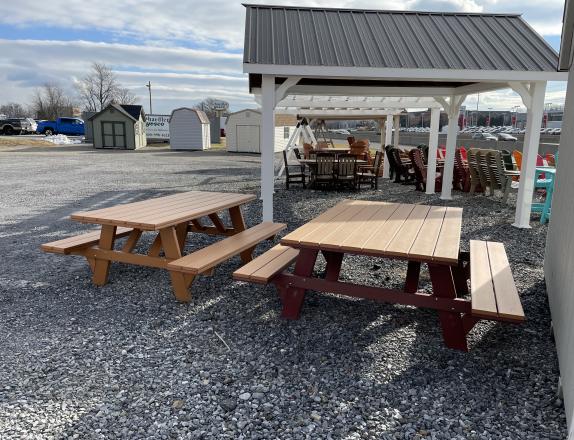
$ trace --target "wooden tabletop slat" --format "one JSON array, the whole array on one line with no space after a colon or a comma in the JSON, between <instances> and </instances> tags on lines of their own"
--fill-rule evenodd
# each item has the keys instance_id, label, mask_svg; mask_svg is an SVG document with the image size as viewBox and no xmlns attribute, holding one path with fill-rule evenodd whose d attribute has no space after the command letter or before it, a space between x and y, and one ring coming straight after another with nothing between
<instances>
[{"instance_id":1,"label":"wooden tabletop slat","mask_svg":"<svg viewBox=\"0 0 574 440\"><path fill-rule=\"evenodd\" d=\"M166 201L155 199L150 200L150 203L134 206L124 205L121 210L110 213L105 212L91 217L93 219L97 219L101 221L105 221L112 218L116 221L126 221L134 223L136 218L141 223L146 223L143 219L145 216L161 214L172 210L191 205L196 206L211 198L208 193L201 193L178 198L170 199Z\"/></svg>"},{"instance_id":2,"label":"wooden tabletop slat","mask_svg":"<svg viewBox=\"0 0 574 440\"><path fill-rule=\"evenodd\" d=\"M470 276L472 296L471 300L473 313L478 316L497 316L497 305L495 293L491 275L490 263L487 245L485 241L470 240L471 266L471 276Z\"/></svg>"},{"instance_id":3,"label":"wooden tabletop slat","mask_svg":"<svg viewBox=\"0 0 574 440\"><path fill-rule=\"evenodd\" d=\"M322 226L330 220L348 208L348 206L354 204L355 201L349 200L345 200L329 209L312 220L293 231L282 238L281 243L287 245L299 245L301 239L305 237L307 234L311 233Z\"/></svg>"},{"instance_id":4,"label":"wooden tabletop slat","mask_svg":"<svg viewBox=\"0 0 574 440\"><path fill-rule=\"evenodd\" d=\"M446 212L432 260L437 262L454 263L458 263L462 225L462 208L448 207Z\"/></svg>"},{"instance_id":5,"label":"wooden tabletop slat","mask_svg":"<svg viewBox=\"0 0 574 440\"><path fill-rule=\"evenodd\" d=\"M385 250L388 255L398 256L407 255L418 235L420 230L424 224L431 207L427 205L416 205L409 215L407 219L403 224Z\"/></svg>"},{"instance_id":6,"label":"wooden tabletop slat","mask_svg":"<svg viewBox=\"0 0 574 440\"><path fill-rule=\"evenodd\" d=\"M89 217L96 218L100 215L107 216L118 214L126 210L126 208L136 210L144 207L153 206L159 204L165 204L186 198L194 197L196 192L188 192L184 193L180 193L167 196L158 197L146 200L142 200L134 202L124 203L104 208L88 211L82 211L71 214L72 219L79 220L85 217Z\"/></svg>"},{"instance_id":7,"label":"wooden tabletop slat","mask_svg":"<svg viewBox=\"0 0 574 440\"><path fill-rule=\"evenodd\" d=\"M524 319L524 313L512 274L503 243L493 242L486 242L490 264L490 268L492 275L492 280L496 297L496 303L499 316L506 318L521 320ZM472 265L475 265L473 260Z\"/></svg>"},{"instance_id":8,"label":"wooden tabletop slat","mask_svg":"<svg viewBox=\"0 0 574 440\"><path fill-rule=\"evenodd\" d=\"M256 198L250 194L193 191L158 198L90 211L79 212L72 215L71 219L86 223L108 224L148 230L156 230L194 219L246 203Z\"/></svg>"},{"instance_id":9,"label":"wooden tabletop slat","mask_svg":"<svg viewBox=\"0 0 574 440\"><path fill-rule=\"evenodd\" d=\"M420 229L419 233L409 251L409 256L417 259L434 255L434 251L438 240L443 223L445 214L447 209L446 207L433 206L428 213L426 220Z\"/></svg>"},{"instance_id":10,"label":"wooden tabletop slat","mask_svg":"<svg viewBox=\"0 0 574 440\"><path fill-rule=\"evenodd\" d=\"M349 231L356 224L354 220L368 205L353 205L335 218L328 224L317 230L312 234L314 237L307 236L301 243L306 245L308 244L307 240L310 240L310 246L314 242L318 243L319 247L322 249L329 248L329 243L333 246L337 247L337 242L341 242L341 237L345 237L345 230Z\"/></svg>"},{"instance_id":11,"label":"wooden tabletop slat","mask_svg":"<svg viewBox=\"0 0 574 440\"><path fill-rule=\"evenodd\" d=\"M351 219L344 228L339 229L339 233L330 237L322 241L322 247L329 249L340 251L357 251L362 249L364 243L370 235L371 230L375 228L377 224L383 224L386 220L399 205L384 203L382 204L372 204L366 206Z\"/></svg>"},{"instance_id":12,"label":"wooden tabletop slat","mask_svg":"<svg viewBox=\"0 0 574 440\"><path fill-rule=\"evenodd\" d=\"M393 239L408 217L415 207L415 205L405 204L401 204L387 220L384 224L384 227L379 228L376 233L371 236L365 243L363 246L363 251L384 255L389 244Z\"/></svg>"}]
</instances>

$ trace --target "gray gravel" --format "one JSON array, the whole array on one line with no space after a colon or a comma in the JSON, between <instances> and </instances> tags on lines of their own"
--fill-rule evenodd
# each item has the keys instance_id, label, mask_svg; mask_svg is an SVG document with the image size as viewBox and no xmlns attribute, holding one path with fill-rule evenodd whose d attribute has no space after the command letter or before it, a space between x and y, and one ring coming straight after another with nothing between
<instances>
[{"instance_id":1,"label":"gray gravel","mask_svg":"<svg viewBox=\"0 0 574 440\"><path fill-rule=\"evenodd\" d=\"M252 439L324 438L343 439L562 439L566 437L564 409L556 394L558 371L542 269L546 227L535 224L533 230L518 230L509 226L513 211L491 197L458 195L447 205L464 207L463 244L473 237L505 242L528 320L523 326L482 322L470 334L471 352L463 353L444 348L435 312L315 293L308 294L300 321L279 320L280 304L273 287L265 288L231 281L230 272L241 264L235 259L217 268L215 276L196 279L192 304L184 305L174 302L167 274L158 270L113 264L109 284L100 288L91 285L87 264L80 258L40 253L39 244L87 229L66 219L70 212L192 189L252 192L258 191L259 157L216 152L176 153L157 148L136 152L93 151L82 146L0 150L0 246L2 257L0 268L0 439L45 439L58 438L103 439L239 438ZM292 190L276 185L276 220L288 222L290 231L346 197L440 204L440 199L415 192L413 187L383 182L379 191L352 193ZM405 264L357 257L344 260L344 279L400 287ZM260 201L250 204L245 212L249 225L260 219ZM195 237L188 250L212 242L212 237Z\"/></svg>"}]
</instances>

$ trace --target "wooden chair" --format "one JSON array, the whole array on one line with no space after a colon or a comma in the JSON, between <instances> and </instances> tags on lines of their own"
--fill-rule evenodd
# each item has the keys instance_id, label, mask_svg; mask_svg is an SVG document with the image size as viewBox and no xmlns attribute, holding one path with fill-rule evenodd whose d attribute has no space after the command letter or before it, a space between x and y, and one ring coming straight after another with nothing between
<instances>
[{"instance_id":1,"label":"wooden chair","mask_svg":"<svg viewBox=\"0 0 574 440\"><path fill-rule=\"evenodd\" d=\"M545 156L548 166L555 167L556 165L556 160L554 155L550 153L547 153Z\"/></svg>"},{"instance_id":2,"label":"wooden chair","mask_svg":"<svg viewBox=\"0 0 574 440\"><path fill-rule=\"evenodd\" d=\"M396 166L394 157L392 153L392 149L395 148L391 145L388 145L384 147L385 155L385 159L383 160L387 160L389 165L389 179L396 179L393 181L397 182L397 168Z\"/></svg>"},{"instance_id":3,"label":"wooden chair","mask_svg":"<svg viewBox=\"0 0 574 440\"><path fill-rule=\"evenodd\" d=\"M478 161L477 157L479 149L473 148L470 148L467 153L470 179L470 193L480 192L484 191L480 177Z\"/></svg>"},{"instance_id":4,"label":"wooden chair","mask_svg":"<svg viewBox=\"0 0 574 440\"><path fill-rule=\"evenodd\" d=\"M347 186L351 188L356 188L357 172L357 157L353 154L339 154L338 157L337 164L334 175L335 177L335 184L340 187Z\"/></svg>"},{"instance_id":5,"label":"wooden chair","mask_svg":"<svg viewBox=\"0 0 574 440\"><path fill-rule=\"evenodd\" d=\"M470 188L470 174L468 164L463 158L462 146L455 151L455 157L453 181L454 187L464 192L469 192ZM466 156L466 149L464 153Z\"/></svg>"},{"instance_id":6,"label":"wooden chair","mask_svg":"<svg viewBox=\"0 0 574 440\"><path fill-rule=\"evenodd\" d=\"M378 180L383 159L383 154L381 151L377 151L375 155L374 161L372 166L361 166L357 175L357 188L360 190L361 183L369 183L373 189L378 189Z\"/></svg>"},{"instance_id":7,"label":"wooden chair","mask_svg":"<svg viewBox=\"0 0 574 440\"><path fill-rule=\"evenodd\" d=\"M411 161L404 161L400 151L398 148L394 148L391 150L392 156L393 154L396 170L396 177L395 182L400 183L402 177L405 183L410 183L415 181L415 174L412 163Z\"/></svg>"},{"instance_id":8,"label":"wooden chair","mask_svg":"<svg viewBox=\"0 0 574 440\"><path fill-rule=\"evenodd\" d=\"M349 136L347 137L347 141L350 147L351 146L356 142L356 140L354 136L353 136Z\"/></svg>"},{"instance_id":9,"label":"wooden chair","mask_svg":"<svg viewBox=\"0 0 574 440\"><path fill-rule=\"evenodd\" d=\"M478 171L481 183L483 189L485 194L488 187L490 195L493 196L496 185L492 182L489 167L488 158L488 154L493 150L483 149L479 149L477 153Z\"/></svg>"},{"instance_id":10,"label":"wooden chair","mask_svg":"<svg viewBox=\"0 0 574 440\"><path fill-rule=\"evenodd\" d=\"M423 161L423 155L420 149L416 148L412 148L408 153L410 158L413 165L414 172L416 181L416 190L422 191L426 191L427 181L427 167ZM435 191L440 191L442 184L442 174L438 171L435 177Z\"/></svg>"},{"instance_id":11,"label":"wooden chair","mask_svg":"<svg viewBox=\"0 0 574 440\"><path fill-rule=\"evenodd\" d=\"M313 177L314 184L326 185L329 186L333 185L335 177L334 173L335 171L335 155L332 153L316 153L316 164L315 173Z\"/></svg>"},{"instance_id":12,"label":"wooden chair","mask_svg":"<svg viewBox=\"0 0 574 440\"><path fill-rule=\"evenodd\" d=\"M458 150L460 150L460 152L461 158L463 162L467 162L468 161L467 152L466 148L464 146L460 146Z\"/></svg>"},{"instance_id":13,"label":"wooden chair","mask_svg":"<svg viewBox=\"0 0 574 440\"><path fill-rule=\"evenodd\" d=\"M509 172L506 168L501 151L491 150L485 153L486 160L488 164L488 169L490 178L489 180L492 194L496 188L497 189L503 192L503 203L506 203L508 199L508 195L513 187L518 188L517 183L513 186L512 176L508 174Z\"/></svg>"},{"instance_id":14,"label":"wooden chair","mask_svg":"<svg viewBox=\"0 0 574 440\"><path fill-rule=\"evenodd\" d=\"M516 166L518 170L521 170L522 160L522 154L520 151L516 150L515 149L512 153Z\"/></svg>"},{"instance_id":15,"label":"wooden chair","mask_svg":"<svg viewBox=\"0 0 574 440\"><path fill-rule=\"evenodd\" d=\"M305 166L301 164L288 163L287 152L283 149L283 157L285 166L286 186L288 190L291 183L302 183L304 189L306 187L306 183Z\"/></svg>"}]
</instances>

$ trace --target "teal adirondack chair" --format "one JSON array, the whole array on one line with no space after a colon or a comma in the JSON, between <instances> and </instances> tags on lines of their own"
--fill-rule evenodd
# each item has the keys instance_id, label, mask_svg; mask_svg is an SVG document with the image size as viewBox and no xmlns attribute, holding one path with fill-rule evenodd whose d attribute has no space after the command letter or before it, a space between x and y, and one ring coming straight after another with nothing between
<instances>
[{"instance_id":1,"label":"teal adirondack chair","mask_svg":"<svg viewBox=\"0 0 574 440\"><path fill-rule=\"evenodd\" d=\"M544 202L532 203L531 212L537 212L541 213L540 223L545 224L549 219L551 215L551 210L552 198L555 185L556 168L553 169L549 168L537 168L535 176L535 189L544 189L546 193ZM556 165L558 160L558 154L557 153L555 159Z\"/></svg>"}]
</instances>

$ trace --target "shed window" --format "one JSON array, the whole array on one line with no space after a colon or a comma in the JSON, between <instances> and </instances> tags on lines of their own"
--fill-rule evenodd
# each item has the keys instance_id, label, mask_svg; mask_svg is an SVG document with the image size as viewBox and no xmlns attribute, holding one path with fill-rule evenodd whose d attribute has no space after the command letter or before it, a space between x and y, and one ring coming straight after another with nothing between
<instances>
[{"instance_id":1,"label":"shed window","mask_svg":"<svg viewBox=\"0 0 574 440\"><path fill-rule=\"evenodd\" d=\"M290 127L286 126L284 128L284 139L289 139L290 135Z\"/></svg>"}]
</instances>

